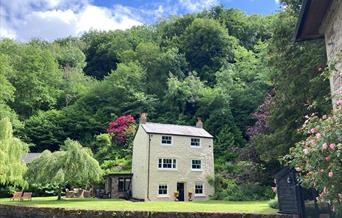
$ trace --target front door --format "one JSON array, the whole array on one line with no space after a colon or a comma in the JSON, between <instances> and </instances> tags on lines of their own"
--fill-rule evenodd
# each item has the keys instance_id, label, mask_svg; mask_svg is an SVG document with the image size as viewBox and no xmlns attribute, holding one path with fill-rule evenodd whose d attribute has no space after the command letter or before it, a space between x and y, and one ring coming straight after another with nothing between
<instances>
[{"instance_id":1,"label":"front door","mask_svg":"<svg viewBox=\"0 0 342 218\"><path fill-rule=\"evenodd\" d=\"M177 190L179 194L178 200L180 201L184 201L184 183L177 183Z\"/></svg>"}]
</instances>

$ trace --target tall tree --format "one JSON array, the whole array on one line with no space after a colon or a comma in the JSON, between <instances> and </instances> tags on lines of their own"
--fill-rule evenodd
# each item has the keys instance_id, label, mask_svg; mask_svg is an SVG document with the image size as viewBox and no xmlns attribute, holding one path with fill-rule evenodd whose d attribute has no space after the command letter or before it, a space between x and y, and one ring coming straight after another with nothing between
<instances>
[{"instance_id":1,"label":"tall tree","mask_svg":"<svg viewBox=\"0 0 342 218\"><path fill-rule=\"evenodd\" d=\"M83 148L81 144L76 141L68 139L65 143L61 150L52 153L47 150L42 153L40 157L34 160L29 166L26 176L30 183L47 184L54 183L59 186L58 197L60 201L62 188L67 184L88 187L101 179L102 171L96 159L94 159L91 150L87 148Z\"/></svg>"},{"instance_id":2,"label":"tall tree","mask_svg":"<svg viewBox=\"0 0 342 218\"><path fill-rule=\"evenodd\" d=\"M148 42L146 43L141 43L136 47L135 51L127 51L122 54L121 60L125 63L132 61L138 61L141 67L145 70L146 74L145 81L143 81L146 85L145 89L148 94L152 94L156 95L161 98L165 93L165 87L167 87L167 80L170 74L172 74L178 78L184 78L184 72L187 66L187 64L184 55L180 54L177 48L161 49L157 44Z\"/></svg>"},{"instance_id":3,"label":"tall tree","mask_svg":"<svg viewBox=\"0 0 342 218\"><path fill-rule=\"evenodd\" d=\"M12 42L2 41L0 44L0 51L6 54L10 57L11 65L14 69L12 74L7 78L15 88L15 98L13 102L9 102L10 107L15 110L21 119L25 119L32 115L40 110L47 110L52 108L56 105L58 96L60 95L60 86L62 77L62 73L58 68L58 64L48 48L46 42L34 41L28 44L18 45Z\"/></svg>"},{"instance_id":4,"label":"tall tree","mask_svg":"<svg viewBox=\"0 0 342 218\"><path fill-rule=\"evenodd\" d=\"M329 81L322 76L322 71L326 62L324 42L321 40L299 43L293 43L294 27L298 17L287 7L284 12L280 13L278 18L274 23L274 34L269 46L270 66L273 72L271 78L275 88L275 94L273 101L267 120L268 131L254 138L258 151L263 159L267 161L273 161L289 152L289 148L294 146L302 137L297 130L303 124L305 116L313 113L324 114L331 110L331 103L329 99Z\"/></svg>"},{"instance_id":5,"label":"tall tree","mask_svg":"<svg viewBox=\"0 0 342 218\"><path fill-rule=\"evenodd\" d=\"M0 120L0 184L12 184L16 185L25 186L26 184L25 180L23 179L23 175L26 170L26 165L21 161L22 156L28 152L28 145L24 143L19 139L14 137L13 134L12 126L8 118L3 118L5 119Z\"/></svg>"},{"instance_id":6,"label":"tall tree","mask_svg":"<svg viewBox=\"0 0 342 218\"><path fill-rule=\"evenodd\" d=\"M190 65L191 71L196 71L201 79L207 81L211 85L215 85L215 72L220 69L223 64L229 62L233 61L234 56L233 51L238 42L236 38L228 35L227 31L218 21L211 19L196 18L186 29L181 38L180 49L182 53L183 51Z\"/></svg>"},{"instance_id":7,"label":"tall tree","mask_svg":"<svg viewBox=\"0 0 342 218\"><path fill-rule=\"evenodd\" d=\"M0 54L0 88L1 86L0 93L0 120L7 117L10 118L10 119L14 126L20 126L20 123L15 112L8 106L8 103L14 101L15 97L14 98L15 89L8 79L9 76L13 73L13 69L11 65L10 66L9 56L4 54Z\"/></svg>"}]
</instances>

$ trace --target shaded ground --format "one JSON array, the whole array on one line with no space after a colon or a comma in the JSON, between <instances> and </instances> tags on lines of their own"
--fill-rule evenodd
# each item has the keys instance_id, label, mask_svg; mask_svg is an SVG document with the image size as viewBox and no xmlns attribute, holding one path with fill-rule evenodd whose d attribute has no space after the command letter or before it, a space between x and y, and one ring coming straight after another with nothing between
<instances>
[{"instance_id":1,"label":"shaded ground","mask_svg":"<svg viewBox=\"0 0 342 218\"><path fill-rule=\"evenodd\" d=\"M216 201L212 200L208 201L186 202L134 202L116 199L97 199L93 198L85 199L64 199L58 202L56 197L37 197L30 201L21 202L17 201L11 201L8 199L0 199L0 204L13 204L40 207L62 207L66 208L89 209L106 210L149 211L166 211L189 212L245 212L254 213L273 214L278 211L270 208L269 208L266 201L243 201L239 202L225 201Z\"/></svg>"}]
</instances>

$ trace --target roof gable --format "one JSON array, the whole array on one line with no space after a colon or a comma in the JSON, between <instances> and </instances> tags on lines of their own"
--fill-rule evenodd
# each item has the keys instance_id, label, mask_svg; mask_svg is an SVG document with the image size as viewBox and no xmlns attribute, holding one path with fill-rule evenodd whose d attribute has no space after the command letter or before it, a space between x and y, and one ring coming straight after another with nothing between
<instances>
[{"instance_id":1,"label":"roof gable","mask_svg":"<svg viewBox=\"0 0 342 218\"><path fill-rule=\"evenodd\" d=\"M303 0L303 5L302 3L301 11L297 25L295 39L296 37L296 41L301 41L310 39L314 39L323 37L323 34L319 32L320 27L329 7L331 4L333 0Z\"/></svg>"},{"instance_id":2,"label":"roof gable","mask_svg":"<svg viewBox=\"0 0 342 218\"><path fill-rule=\"evenodd\" d=\"M169 135L190 136L206 138L213 138L213 136L205 130L205 129L192 126L178 125L172 124L168 124L152 123L148 122L144 124L141 124L142 128L144 129L146 133L163 134Z\"/></svg>"},{"instance_id":3,"label":"roof gable","mask_svg":"<svg viewBox=\"0 0 342 218\"><path fill-rule=\"evenodd\" d=\"M38 157L42 154L40 153L26 153L26 154L22 156L21 160L25 163L27 164L30 163L35 159L40 158Z\"/></svg>"}]
</instances>

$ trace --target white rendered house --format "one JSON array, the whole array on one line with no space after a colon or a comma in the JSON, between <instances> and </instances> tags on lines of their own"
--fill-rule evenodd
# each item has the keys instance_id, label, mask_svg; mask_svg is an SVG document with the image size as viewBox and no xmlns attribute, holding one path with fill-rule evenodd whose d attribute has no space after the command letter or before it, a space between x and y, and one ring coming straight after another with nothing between
<instances>
[{"instance_id":1,"label":"white rendered house","mask_svg":"<svg viewBox=\"0 0 342 218\"><path fill-rule=\"evenodd\" d=\"M153 123L146 122L146 116L143 114L140 120L140 124L133 143L132 178L132 197L137 199L148 200L175 200L175 192L178 193L178 201L185 201L189 200L190 195L192 200L205 200L214 193L214 189L208 182L208 178L214 177L213 138L207 131L203 129L203 125L201 121L197 122L196 126L189 126Z\"/></svg>"}]
</instances>

